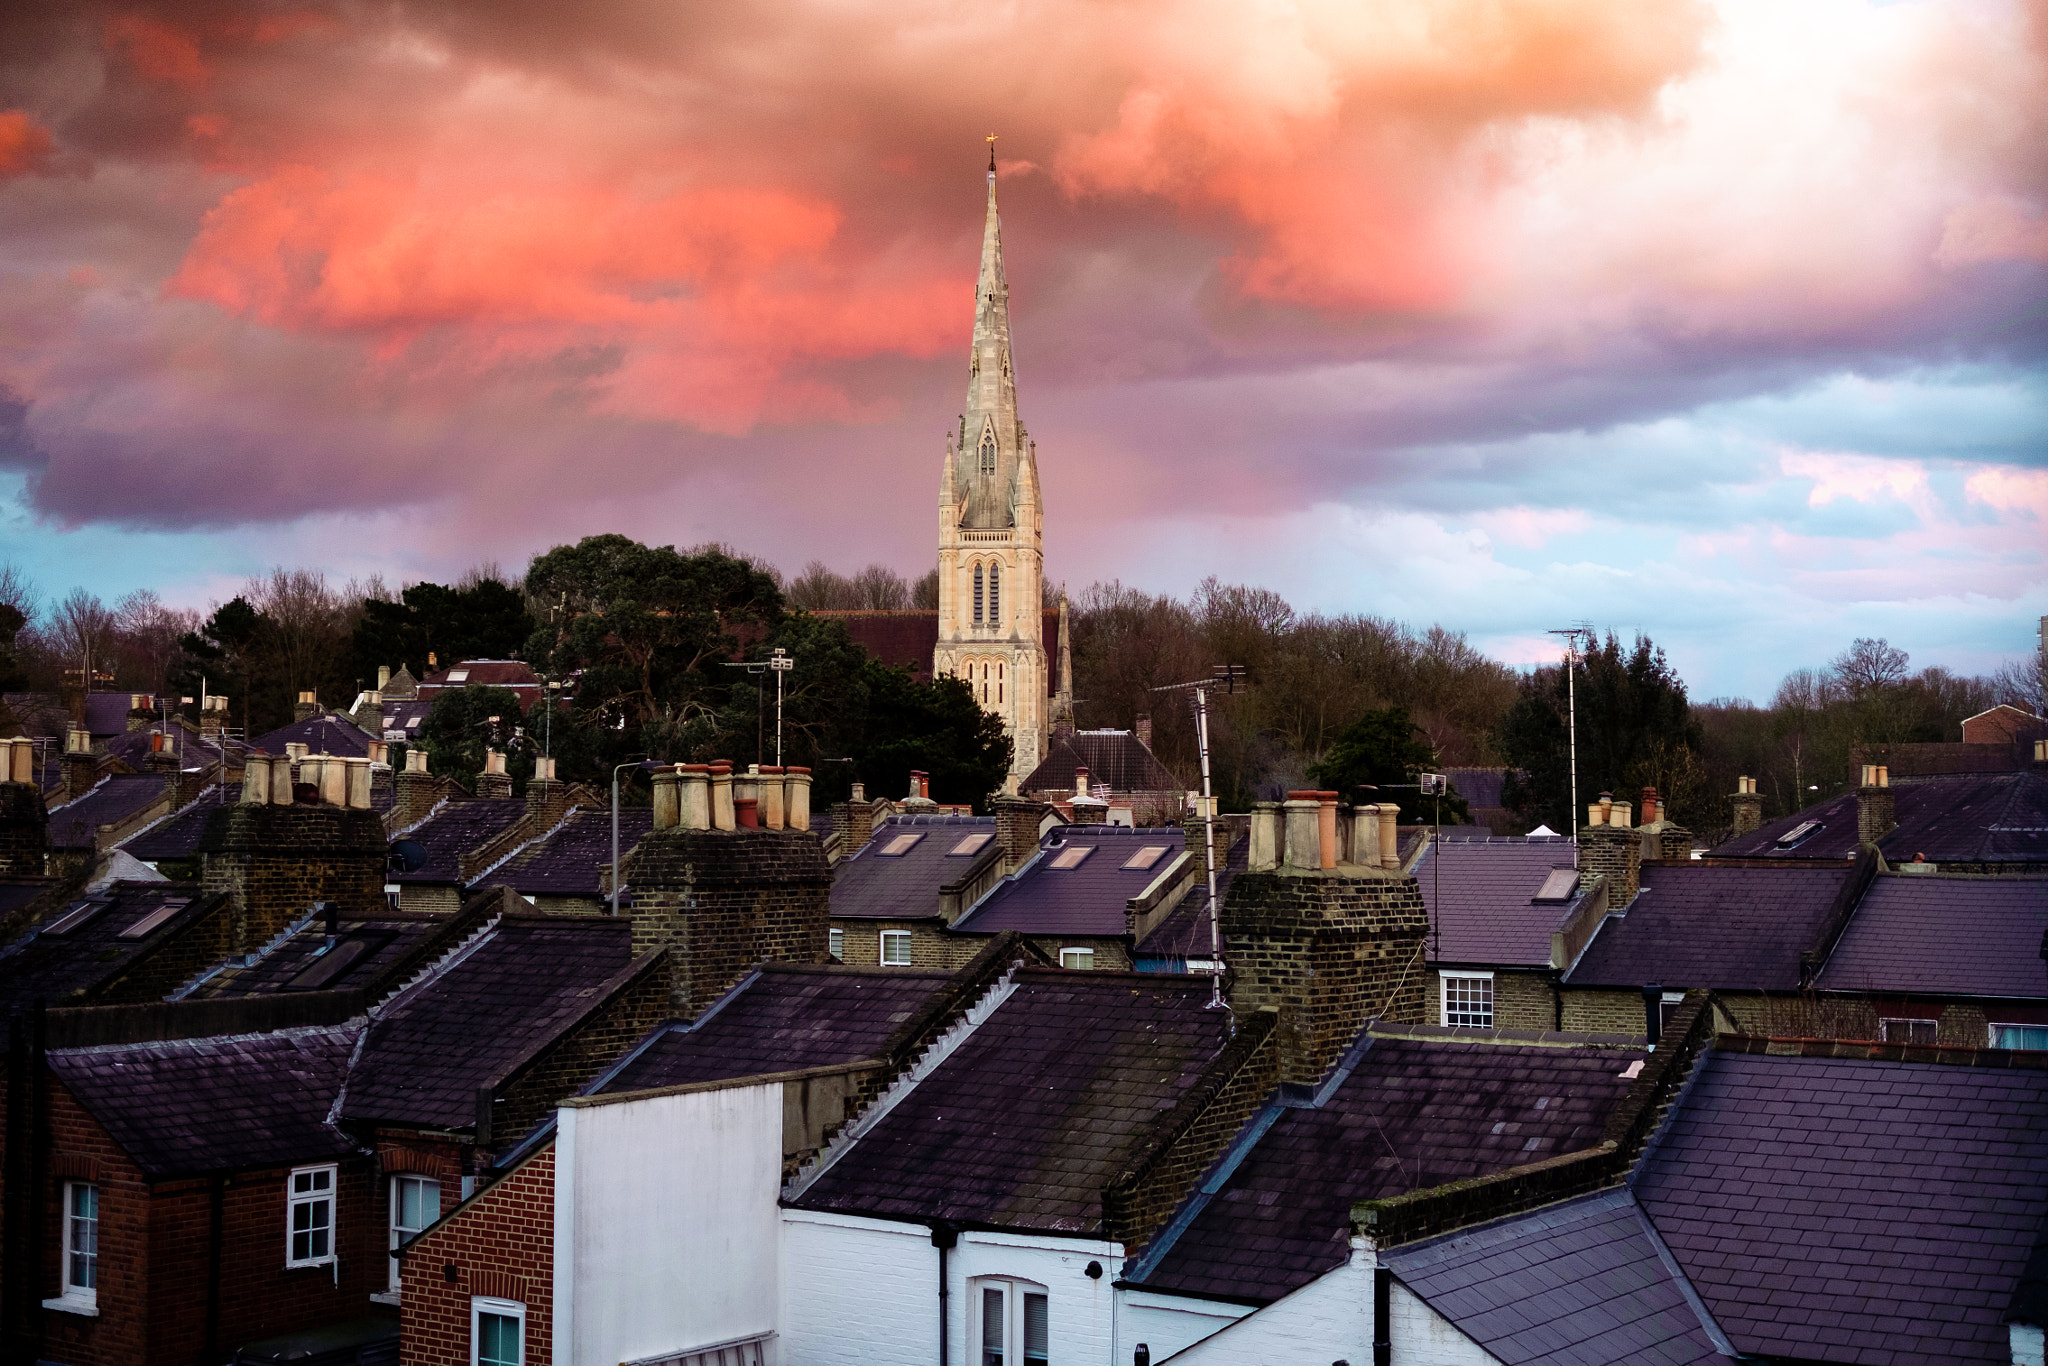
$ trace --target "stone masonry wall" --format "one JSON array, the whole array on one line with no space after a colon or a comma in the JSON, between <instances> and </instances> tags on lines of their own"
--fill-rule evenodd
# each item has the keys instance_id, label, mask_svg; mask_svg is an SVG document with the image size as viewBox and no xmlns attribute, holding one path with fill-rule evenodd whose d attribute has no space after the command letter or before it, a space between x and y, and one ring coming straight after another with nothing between
<instances>
[{"instance_id":1,"label":"stone masonry wall","mask_svg":"<svg viewBox=\"0 0 2048 1366\"><path fill-rule=\"evenodd\" d=\"M478 1195L456 1216L414 1239L402 1261L401 1366L466 1366L471 1360L470 1301L476 1294L508 1299L526 1305L525 1361L531 1366L547 1366L552 1360L552 1317L554 1150L552 1143Z\"/></svg>"},{"instance_id":2,"label":"stone masonry wall","mask_svg":"<svg viewBox=\"0 0 2048 1366\"><path fill-rule=\"evenodd\" d=\"M214 812L200 843L205 891L227 891L233 900L232 951L245 952L261 945L318 900L336 904L343 916L388 908L383 890L388 848L377 813L324 805L286 806L237 804Z\"/></svg>"},{"instance_id":3,"label":"stone masonry wall","mask_svg":"<svg viewBox=\"0 0 2048 1366\"><path fill-rule=\"evenodd\" d=\"M1370 1017L1421 1023L1426 973L1422 960L1428 928L1427 913L1413 876L1354 877L1316 871L1240 873L1221 912L1233 1007L1241 1012L1270 1006L1279 1010L1280 1081L1313 1082L1323 1074Z\"/></svg>"},{"instance_id":4,"label":"stone masonry wall","mask_svg":"<svg viewBox=\"0 0 2048 1366\"><path fill-rule=\"evenodd\" d=\"M761 961L821 963L827 961L831 873L818 838L806 831L708 831L676 828L652 832L637 846L623 875L634 889L634 952L667 946L673 967L672 1011L681 1017L695 1016Z\"/></svg>"}]
</instances>

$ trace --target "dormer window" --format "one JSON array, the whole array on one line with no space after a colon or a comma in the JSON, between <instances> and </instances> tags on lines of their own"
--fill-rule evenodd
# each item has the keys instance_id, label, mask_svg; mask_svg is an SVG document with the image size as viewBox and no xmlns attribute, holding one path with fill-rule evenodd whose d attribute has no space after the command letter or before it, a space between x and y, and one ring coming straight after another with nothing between
<instances>
[{"instance_id":1,"label":"dormer window","mask_svg":"<svg viewBox=\"0 0 2048 1366\"><path fill-rule=\"evenodd\" d=\"M992 476L996 473L997 461L997 445L992 426L985 428L979 447L979 463L980 473L984 476Z\"/></svg>"}]
</instances>

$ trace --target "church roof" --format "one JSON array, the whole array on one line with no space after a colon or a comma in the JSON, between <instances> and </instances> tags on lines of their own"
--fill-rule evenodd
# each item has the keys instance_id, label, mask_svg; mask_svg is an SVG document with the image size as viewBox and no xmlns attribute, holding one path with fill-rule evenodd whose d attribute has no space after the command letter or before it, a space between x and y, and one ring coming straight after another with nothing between
<instances>
[{"instance_id":1,"label":"church roof","mask_svg":"<svg viewBox=\"0 0 2048 1366\"><path fill-rule=\"evenodd\" d=\"M918 681L928 681L939 637L938 612L934 609L888 610L814 610L811 615L841 622L851 639L884 665L907 667ZM1043 608L1042 639L1055 639L1058 627L1058 607ZM1047 696L1056 694L1058 681L1055 668L1047 668ZM1072 775L1069 771L1067 786L1071 788Z\"/></svg>"},{"instance_id":2,"label":"church roof","mask_svg":"<svg viewBox=\"0 0 2048 1366\"><path fill-rule=\"evenodd\" d=\"M1019 786L1024 793L1053 792L1073 794L1077 768L1087 766L1091 783L1107 784L1113 796L1138 792L1182 792L1182 784L1132 732L1119 730L1087 730L1057 735L1051 742L1045 758Z\"/></svg>"}]
</instances>

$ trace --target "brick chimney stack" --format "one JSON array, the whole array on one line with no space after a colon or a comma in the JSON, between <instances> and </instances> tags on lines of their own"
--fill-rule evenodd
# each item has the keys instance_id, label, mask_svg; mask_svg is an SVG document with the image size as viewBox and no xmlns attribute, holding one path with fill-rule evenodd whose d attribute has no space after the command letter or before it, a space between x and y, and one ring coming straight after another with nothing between
<instances>
[{"instance_id":1,"label":"brick chimney stack","mask_svg":"<svg viewBox=\"0 0 2048 1366\"><path fill-rule=\"evenodd\" d=\"M1606 822L1592 822L1580 831L1580 864L1583 876L1589 883L1596 875L1608 879L1608 905L1614 909L1625 909L1640 888L1641 837L1628 824L1629 804L1607 802L1603 793L1603 802L1589 809L1592 816L1606 815Z\"/></svg>"},{"instance_id":2,"label":"brick chimney stack","mask_svg":"<svg viewBox=\"0 0 2048 1366\"><path fill-rule=\"evenodd\" d=\"M1003 869L1006 874L1014 872L1033 857L1039 847L1040 827L1049 808L1043 803L1016 796L999 796L991 803L996 824L997 840L1002 850Z\"/></svg>"},{"instance_id":3,"label":"brick chimney stack","mask_svg":"<svg viewBox=\"0 0 2048 1366\"><path fill-rule=\"evenodd\" d=\"M278 805L256 802L246 782L244 800L213 812L201 841L202 884L208 893L226 891L232 899L230 951L243 953L262 945L316 901L330 901L345 915L380 910L388 905L383 890L387 848L382 822L374 810L346 805L347 780L343 777L344 803ZM337 772L346 775L348 766L337 764Z\"/></svg>"},{"instance_id":4,"label":"brick chimney stack","mask_svg":"<svg viewBox=\"0 0 2048 1366\"><path fill-rule=\"evenodd\" d=\"M34 741L27 737L0 741L5 750L6 768L0 771L0 790L0 876L37 877L44 875L47 840L47 809L41 792L34 780Z\"/></svg>"},{"instance_id":5,"label":"brick chimney stack","mask_svg":"<svg viewBox=\"0 0 2048 1366\"><path fill-rule=\"evenodd\" d=\"M408 748L405 758L405 769L395 775L396 799L392 815L393 829L400 830L408 828L428 817L441 791L441 782L428 771L426 750L417 746Z\"/></svg>"},{"instance_id":6,"label":"brick chimney stack","mask_svg":"<svg viewBox=\"0 0 2048 1366\"><path fill-rule=\"evenodd\" d=\"M315 691L302 690L298 694L294 709L294 719L295 723L317 718L321 713L321 708Z\"/></svg>"},{"instance_id":7,"label":"brick chimney stack","mask_svg":"<svg viewBox=\"0 0 2048 1366\"><path fill-rule=\"evenodd\" d=\"M528 819L541 829L552 828L568 810L567 786L555 777L555 761L551 757L537 757L535 771L528 781L525 796Z\"/></svg>"},{"instance_id":8,"label":"brick chimney stack","mask_svg":"<svg viewBox=\"0 0 2048 1366\"><path fill-rule=\"evenodd\" d=\"M67 800L74 800L92 788L98 780L98 756L92 752L90 735L83 728L75 727L67 730L62 761L65 795Z\"/></svg>"},{"instance_id":9,"label":"brick chimney stack","mask_svg":"<svg viewBox=\"0 0 2048 1366\"><path fill-rule=\"evenodd\" d=\"M1762 822L1762 799L1757 790L1755 778L1745 775L1738 777L1738 789L1731 798L1734 834L1738 836L1750 833L1758 829Z\"/></svg>"},{"instance_id":10,"label":"brick chimney stack","mask_svg":"<svg viewBox=\"0 0 2048 1366\"><path fill-rule=\"evenodd\" d=\"M863 784L855 783L850 800L834 808L835 825L842 836L842 848L845 856L851 856L864 848L873 835L873 804L865 798Z\"/></svg>"},{"instance_id":11,"label":"brick chimney stack","mask_svg":"<svg viewBox=\"0 0 2048 1366\"><path fill-rule=\"evenodd\" d=\"M1134 732L1138 742L1149 751L1152 747L1153 729L1152 717L1148 714L1137 715L1134 721Z\"/></svg>"},{"instance_id":12,"label":"brick chimney stack","mask_svg":"<svg viewBox=\"0 0 2048 1366\"><path fill-rule=\"evenodd\" d=\"M1862 765L1861 780L1857 793L1858 845L1875 845L1896 826L1894 794L1888 783L1888 767L1883 765Z\"/></svg>"},{"instance_id":13,"label":"brick chimney stack","mask_svg":"<svg viewBox=\"0 0 2048 1366\"><path fill-rule=\"evenodd\" d=\"M477 775L475 791L478 798L509 798L512 794L512 779L506 771L506 756L502 751L486 749L484 769Z\"/></svg>"}]
</instances>

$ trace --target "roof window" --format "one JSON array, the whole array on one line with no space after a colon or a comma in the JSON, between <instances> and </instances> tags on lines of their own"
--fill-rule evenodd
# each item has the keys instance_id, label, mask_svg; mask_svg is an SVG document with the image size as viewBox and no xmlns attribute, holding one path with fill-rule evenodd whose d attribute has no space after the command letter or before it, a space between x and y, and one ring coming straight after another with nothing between
<instances>
[{"instance_id":1,"label":"roof window","mask_svg":"<svg viewBox=\"0 0 2048 1366\"><path fill-rule=\"evenodd\" d=\"M446 681L451 684L462 683L468 679L469 671L465 669L457 669L449 672Z\"/></svg>"},{"instance_id":2,"label":"roof window","mask_svg":"<svg viewBox=\"0 0 2048 1366\"><path fill-rule=\"evenodd\" d=\"M1774 846L1779 849L1791 849L1825 828L1823 821L1810 820L1800 824L1777 839Z\"/></svg>"},{"instance_id":3,"label":"roof window","mask_svg":"<svg viewBox=\"0 0 2048 1366\"><path fill-rule=\"evenodd\" d=\"M949 852L948 857L970 856L977 853L987 845L994 837L993 832L981 831L964 836Z\"/></svg>"},{"instance_id":4,"label":"roof window","mask_svg":"<svg viewBox=\"0 0 2048 1366\"><path fill-rule=\"evenodd\" d=\"M41 935L61 937L78 929L110 905L110 901L103 899L91 899L67 912L41 930Z\"/></svg>"},{"instance_id":5,"label":"roof window","mask_svg":"<svg viewBox=\"0 0 2048 1366\"><path fill-rule=\"evenodd\" d=\"M312 990L324 987L343 975L377 945L388 941L388 936L374 941L365 935L339 939L332 947L319 952L310 964L302 969L283 985L285 990Z\"/></svg>"},{"instance_id":6,"label":"roof window","mask_svg":"<svg viewBox=\"0 0 2048 1366\"><path fill-rule=\"evenodd\" d=\"M1562 903L1570 900L1577 890L1579 879L1579 872L1574 868L1561 867L1550 869L1543 883L1531 899L1536 903Z\"/></svg>"},{"instance_id":7,"label":"roof window","mask_svg":"<svg viewBox=\"0 0 2048 1366\"><path fill-rule=\"evenodd\" d=\"M905 854L924 837L924 832L914 831L894 836L887 844L877 851L879 856L899 857Z\"/></svg>"},{"instance_id":8,"label":"roof window","mask_svg":"<svg viewBox=\"0 0 2048 1366\"><path fill-rule=\"evenodd\" d=\"M1150 870L1169 850L1169 846L1148 845L1140 848L1121 865L1123 870Z\"/></svg>"},{"instance_id":9,"label":"roof window","mask_svg":"<svg viewBox=\"0 0 2048 1366\"><path fill-rule=\"evenodd\" d=\"M1064 848L1053 860L1050 866L1055 869L1068 870L1076 868L1094 852L1094 847L1085 845L1071 845Z\"/></svg>"},{"instance_id":10,"label":"roof window","mask_svg":"<svg viewBox=\"0 0 2048 1366\"><path fill-rule=\"evenodd\" d=\"M189 898L175 898L167 900L120 931L116 937L125 940L136 940L145 937L170 919L189 904Z\"/></svg>"}]
</instances>

